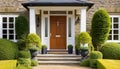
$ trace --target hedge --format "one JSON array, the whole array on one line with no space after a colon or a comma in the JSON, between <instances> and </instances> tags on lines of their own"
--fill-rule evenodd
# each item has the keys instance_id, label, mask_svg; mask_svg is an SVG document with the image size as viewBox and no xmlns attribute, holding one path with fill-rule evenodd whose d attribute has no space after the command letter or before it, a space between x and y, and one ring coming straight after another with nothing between
<instances>
[{"instance_id":1,"label":"hedge","mask_svg":"<svg viewBox=\"0 0 120 69\"><path fill-rule=\"evenodd\" d=\"M105 59L119 59L120 61L120 44L116 43L115 43L109 42L111 43L107 43L103 44L100 50L102 52L104 60Z\"/></svg>"},{"instance_id":2,"label":"hedge","mask_svg":"<svg viewBox=\"0 0 120 69\"><path fill-rule=\"evenodd\" d=\"M120 60L114 60L102 59L98 59L97 62L97 69L120 69Z\"/></svg>"},{"instance_id":3,"label":"hedge","mask_svg":"<svg viewBox=\"0 0 120 69\"><path fill-rule=\"evenodd\" d=\"M15 69L16 68L17 60L1 60L0 63L0 69Z\"/></svg>"},{"instance_id":4,"label":"hedge","mask_svg":"<svg viewBox=\"0 0 120 69\"><path fill-rule=\"evenodd\" d=\"M0 39L0 60L8 60L17 59L18 57L18 48L17 44L14 43L14 42L4 39Z\"/></svg>"}]
</instances>

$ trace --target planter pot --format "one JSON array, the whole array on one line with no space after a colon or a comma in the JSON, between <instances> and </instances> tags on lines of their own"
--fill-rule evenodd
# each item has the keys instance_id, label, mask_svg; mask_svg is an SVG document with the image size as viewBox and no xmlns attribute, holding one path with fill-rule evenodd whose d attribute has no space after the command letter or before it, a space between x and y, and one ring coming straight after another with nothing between
<instances>
[{"instance_id":1,"label":"planter pot","mask_svg":"<svg viewBox=\"0 0 120 69\"><path fill-rule=\"evenodd\" d=\"M72 54L73 52L73 48L68 48L68 54Z\"/></svg>"},{"instance_id":2,"label":"planter pot","mask_svg":"<svg viewBox=\"0 0 120 69\"><path fill-rule=\"evenodd\" d=\"M42 52L40 53L44 54L47 54L47 48L42 48Z\"/></svg>"},{"instance_id":3,"label":"planter pot","mask_svg":"<svg viewBox=\"0 0 120 69\"><path fill-rule=\"evenodd\" d=\"M34 50L30 49L31 56L31 60L32 59L36 57L38 52L36 51L38 50Z\"/></svg>"},{"instance_id":4,"label":"planter pot","mask_svg":"<svg viewBox=\"0 0 120 69\"><path fill-rule=\"evenodd\" d=\"M75 50L76 55L80 55L80 50L75 49L77 50Z\"/></svg>"},{"instance_id":5,"label":"planter pot","mask_svg":"<svg viewBox=\"0 0 120 69\"><path fill-rule=\"evenodd\" d=\"M88 55L89 51L86 49L81 49L81 55L82 57L86 57Z\"/></svg>"}]
</instances>

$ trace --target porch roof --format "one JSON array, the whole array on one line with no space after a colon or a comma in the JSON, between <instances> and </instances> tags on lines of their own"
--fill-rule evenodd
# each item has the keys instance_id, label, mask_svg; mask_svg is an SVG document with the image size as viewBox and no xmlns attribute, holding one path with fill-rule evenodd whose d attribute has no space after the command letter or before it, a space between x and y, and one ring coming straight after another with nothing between
<instances>
[{"instance_id":1,"label":"porch roof","mask_svg":"<svg viewBox=\"0 0 120 69\"><path fill-rule=\"evenodd\" d=\"M28 9L28 5L29 7L34 6L88 6L88 8L91 8L92 7L94 3L86 1L87 0L29 0L28 2L22 3L23 6Z\"/></svg>"}]
</instances>

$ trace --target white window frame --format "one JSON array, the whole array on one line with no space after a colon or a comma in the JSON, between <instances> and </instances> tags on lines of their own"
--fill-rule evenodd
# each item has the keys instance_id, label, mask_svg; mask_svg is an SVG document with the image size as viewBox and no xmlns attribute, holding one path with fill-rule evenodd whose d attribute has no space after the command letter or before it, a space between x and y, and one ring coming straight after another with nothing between
<instances>
[{"instance_id":1,"label":"white window frame","mask_svg":"<svg viewBox=\"0 0 120 69\"><path fill-rule=\"evenodd\" d=\"M110 15L110 19L111 17L112 19L116 17L117 17L119 22L118 23L118 29L115 29L113 26L113 20L111 24L112 26L112 28L110 30L114 31L112 30L118 30L118 40L114 40L113 36L114 38L113 34L114 35L113 31L111 34L112 36L112 40L108 40L107 42L120 42L120 15Z\"/></svg>"},{"instance_id":2,"label":"white window frame","mask_svg":"<svg viewBox=\"0 0 120 69\"><path fill-rule=\"evenodd\" d=\"M3 28L4 30L3 25L3 17L7 17L7 26L6 31L7 29L7 34L6 33L7 37L8 41L9 39L9 37L10 33L8 31L9 29L10 31L9 24L8 25L9 22L8 23L9 19L10 17L14 18L14 23L13 21L14 26L13 24L14 28L12 29L11 30L15 31L13 32L15 33L11 34L12 35L14 35L14 39L10 39L12 41L17 42L15 30L15 18L19 16L17 15L0 15L0 38L3 38Z\"/></svg>"}]
</instances>

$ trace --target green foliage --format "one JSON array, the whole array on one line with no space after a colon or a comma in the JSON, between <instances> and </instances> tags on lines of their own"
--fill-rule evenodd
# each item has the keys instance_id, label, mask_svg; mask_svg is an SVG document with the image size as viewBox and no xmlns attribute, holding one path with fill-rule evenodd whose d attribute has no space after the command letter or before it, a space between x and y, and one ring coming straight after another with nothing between
<instances>
[{"instance_id":1,"label":"green foliage","mask_svg":"<svg viewBox=\"0 0 120 69\"><path fill-rule=\"evenodd\" d=\"M37 47L36 46L40 48L41 48L41 42L40 38L37 34L31 33L32 34L28 34L26 41L26 46L33 49L33 47Z\"/></svg>"},{"instance_id":2,"label":"green foliage","mask_svg":"<svg viewBox=\"0 0 120 69\"><path fill-rule=\"evenodd\" d=\"M9 60L16 59L18 56L18 48L17 44L16 44L11 41L4 39L0 39L0 60Z\"/></svg>"},{"instance_id":3,"label":"green foliage","mask_svg":"<svg viewBox=\"0 0 120 69\"><path fill-rule=\"evenodd\" d=\"M22 50L24 51L19 51L19 58L31 58L31 55L29 50Z\"/></svg>"},{"instance_id":4,"label":"green foliage","mask_svg":"<svg viewBox=\"0 0 120 69\"><path fill-rule=\"evenodd\" d=\"M17 42L19 50L26 50L27 48L25 44L26 44L26 41L23 39L19 39L21 40L17 40L19 41Z\"/></svg>"},{"instance_id":5,"label":"green foliage","mask_svg":"<svg viewBox=\"0 0 120 69\"><path fill-rule=\"evenodd\" d=\"M81 66L85 66L89 67L90 65L90 59L86 59L81 62L80 63Z\"/></svg>"},{"instance_id":6,"label":"green foliage","mask_svg":"<svg viewBox=\"0 0 120 69\"><path fill-rule=\"evenodd\" d=\"M17 17L16 22L15 28L16 28L17 37L20 39L24 36L27 36L29 29L28 20L23 16L21 15Z\"/></svg>"},{"instance_id":7,"label":"green foliage","mask_svg":"<svg viewBox=\"0 0 120 69\"><path fill-rule=\"evenodd\" d=\"M91 39L90 35L86 32L81 32L78 37L78 39L81 44L85 44L90 42L91 40Z\"/></svg>"},{"instance_id":8,"label":"green foliage","mask_svg":"<svg viewBox=\"0 0 120 69\"><path fill-rule=\"evenodd\" d=\"M48 48L47 47L46 45L42 45L42 49L44 48Z\"/></svg>"},{"instance_id":9,"label":"green foliage","mask_svg":"<svg viewBox=\"0 0 120 69\"><path fill-rule=\"evenodd\" d=\"M15 60L1 60L0 63L0 69L15 69L16 67L17 61Z\"/></svg>"},{"instance_id":10,"label":"green foliage","mask_svg":"<svg viewBox=\"0 0 120 69\"><path fill-rule=\"evenodd\" d=\"M31 66L37 66L38 64L38 62L34 60L31 60Z\"/></svg>"},{"instance_id":11,"label":"green foliage","mask_svg":"<svg viewBox=\"0 0 120 69\"><path fill-rule=\"evenodd\" d=\"M90 54L90 59L102 59L103 56L101 52L97 51L92 51Z\"/></svg>"},{"instance_id":12,"label":"green foliage","mask_svg":"<svg viewBox=\"0 0 120 69\"><path fill-rule=\"evenodd\" d=\"M29 58L25 59L27 58L19 58L18 61L18 65L17 69L32 69L31 64L31 59ZM20 65L20 66L19 67L19 65Z\"/></svg>"},{"instance_id":13,"label":"green foliage","mask_svg":"<svg viewBox=\"0 0 120 69\"><path fill-rule=\"evenodd\" d=\"M73 48L73 45L68 45L68 48Z\"/></svg>"},{"instance_id":14,"label":"green foliage","mask_svg":"<svg viewBox=\"0 0 120 69\"><path fill-rule=\"evenodd\" d=\"M78 50L80 50L80 46L79 45L75 45L75 49Z\"/></svg>"},{"instance_id":15,"label":"green foliage","mask_svg":"<svg viewBox=\"0 0 120 69\"><path fill-rule=\"evenodd\" d=\"M116 43L115 43L109 42L111 43L107 43L103 44L100 50L102 52L104 60L105 59L119 59L120 61L120 44Z\"/></svg>"},{"instance_id":16,"label":"green foliage","mask_svg":"<svg viewBox=\"0 0 120 69\"><path fill-rule=\"evenodd\" d=\"M104 43L108 38L110 29L110 26L111 24L109 14L103 9L99 9L98 12L97 10L93 16L92 20L91 33L92 41L93 45L95 48L95 50L99 50L99 49L102 43L103 45Z\"/></svg>"},{"instance_id":17,"label":"green foliage","mask_svg":"<svg viewBox=\"0 0 120 69\"><path fill-rule=\"evenodd\" d=\"M90 67L93 68L97 68L97 59L90 59Z\"/></svg>"}]
</instances>

